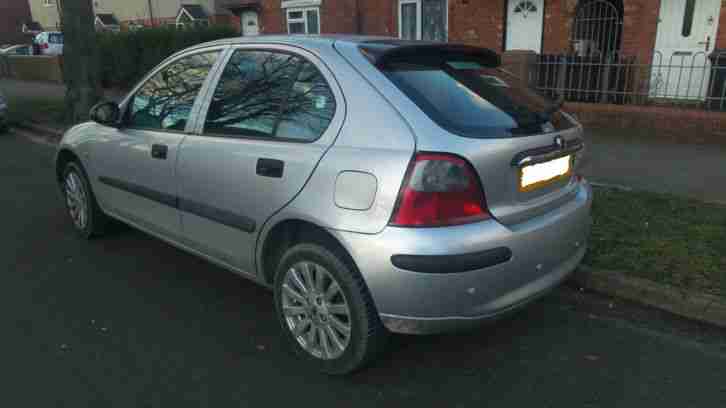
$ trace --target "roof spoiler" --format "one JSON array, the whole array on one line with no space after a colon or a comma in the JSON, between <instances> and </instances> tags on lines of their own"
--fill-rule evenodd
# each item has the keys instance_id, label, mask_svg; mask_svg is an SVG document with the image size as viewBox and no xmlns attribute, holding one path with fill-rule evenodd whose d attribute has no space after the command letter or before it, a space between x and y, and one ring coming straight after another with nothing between
<instances>
[{"instance_id":1,"label":"roof spoiler","mask_svg":"<svg viewBox=\"0 0 726 408\"><path fill-rule=\"evenodd\" d=\"M495 68L501 66L501 58L497 53L489 49L465 45L441 43L433 43L397 45L396 44L377 42L362 43L360 48L364 55L376 66L382 67L391 62L409 60L413 58L424 58L428 56L433 56L443 58L451 57L454 58L460 58L464 56L479 60L482 64L488 67Z\"/></svg>"}]
</instances>

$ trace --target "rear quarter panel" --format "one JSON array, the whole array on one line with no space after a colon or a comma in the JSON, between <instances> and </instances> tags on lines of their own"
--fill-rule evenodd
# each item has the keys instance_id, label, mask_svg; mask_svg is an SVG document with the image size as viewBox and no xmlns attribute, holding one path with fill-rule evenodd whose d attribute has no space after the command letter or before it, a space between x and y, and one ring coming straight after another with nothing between
<instances>
[{"instance_id":1,"label":"rear quarter panel","mask_svg":"<svg viewBox=\"0 0 726 408\"><path fill-rule=\"evenodd\" d=\"M374 88L364 78L351 64L339 55L332 61L328 61L343 91L347 106L347 113L344 125L334 145L328 150L305 187L295 200L275 218L298 218L307 219L323 227L369 234L380 232L388 224L407 167L415 149L415 140L410 127L393 106ZM337 176L344 171L369 173L376 178L376 195L370 208L363 210L354 210L338 207L335 203L335 188Z\"/></svg>"}]
</instances>

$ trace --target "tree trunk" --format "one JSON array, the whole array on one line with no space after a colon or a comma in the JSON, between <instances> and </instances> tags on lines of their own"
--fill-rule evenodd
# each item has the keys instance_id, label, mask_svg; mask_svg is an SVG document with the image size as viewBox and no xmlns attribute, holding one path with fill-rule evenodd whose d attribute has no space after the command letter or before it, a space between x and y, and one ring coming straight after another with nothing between
<instances>
[{"instance_id":1,"label":"tree trunk","mask_svg":"<svg viewBox=\"0 0 726 408\"><path fill-rule=\"evenodd\" d=\"M87 120L90 108L101 98L99 51L96 39L93 8L90 0L62 0L62 22L64 38L63 63L63 77L67 89L65 98L67 109L67 119L72 124Z\"/></svg>"}]
</instances>

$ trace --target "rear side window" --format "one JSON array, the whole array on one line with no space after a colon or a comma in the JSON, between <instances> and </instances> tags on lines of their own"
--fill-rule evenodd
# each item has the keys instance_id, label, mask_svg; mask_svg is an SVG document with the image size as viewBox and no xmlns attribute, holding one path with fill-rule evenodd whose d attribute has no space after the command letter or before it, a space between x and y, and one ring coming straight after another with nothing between
<instances>
[{"instance_id":1,"label":"rear side window","mask_svg":"<svg viewBox=\"0 0 726 408\"><path fill-rule=\"evenodd\" d=\"M59 33L52 33L50 34L49 35L49 43L54 44L63 44L63 34Z\"/></svg>"},{"instance_id":2,"label":"rear side window","mask_svg":"<svg viewBox=\"0 0 726 408\"><path fill-rule=\"evenodd\" d=\"M205 133L230 136L269 138L304 141L313 141L319 138L329 125L335 112L336 104L330 88L322 75L312 63L296 55L278 52L237 50L231 57L217 85L205 121Z\"/></svg>"},{"instance_id":3,"label":"rear side window","mask_svg":"<svg viewBox=\"0 0 726 408\"><path fill-rule=\"evenodd\" d=\"M130 101L125 122L128 127L156 130L164 130L183 131L187 124L192 107L204 81L219 55L217 51L184 57L172 63L149 79L137 92Z\"/></svg>"},{"instance_id":4,"label":"rear side window","mask_svg":"<svg viewBox=\"0 0 726 408\"><path fill-rule=\"evenodd\" d=\"M440 126L451 132L462 136L476 138L490 138L537 134L573 126L558 112L553 112L553 102L522 84L520 80L500 69L487 66L469 56L464 55L460 58L448 53L445 60L429 56L402 61L392 62L381 68L388 78L423 111Z\"/></svg>"}]
</instances>

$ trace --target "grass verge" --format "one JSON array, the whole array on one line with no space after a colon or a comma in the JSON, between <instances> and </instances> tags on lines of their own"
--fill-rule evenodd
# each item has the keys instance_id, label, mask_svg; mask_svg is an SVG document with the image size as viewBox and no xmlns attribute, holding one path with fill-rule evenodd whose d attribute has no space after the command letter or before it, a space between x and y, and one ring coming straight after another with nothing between
<instances>
[{"instance_id":1,"label":"grass verge","mask_svg":"<svg viewBox=\"0 0 726 408\"><path fill-rule=\"evenodd\" d=\"M643 278L677 287L726 297L726 206L704 203L689 199L656 193L624 191L604 188L594 188L593 223L590 248L583 263L593 267L620 271L628 275Z\"/></svg>"}]
</instances>

